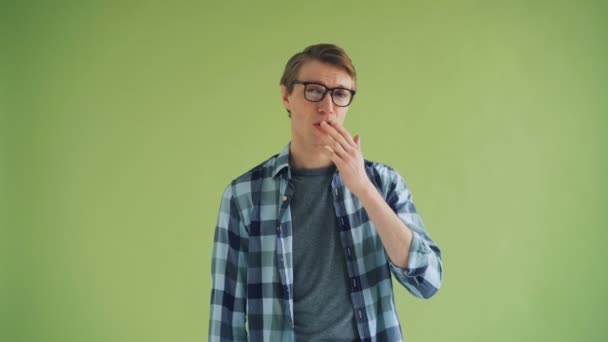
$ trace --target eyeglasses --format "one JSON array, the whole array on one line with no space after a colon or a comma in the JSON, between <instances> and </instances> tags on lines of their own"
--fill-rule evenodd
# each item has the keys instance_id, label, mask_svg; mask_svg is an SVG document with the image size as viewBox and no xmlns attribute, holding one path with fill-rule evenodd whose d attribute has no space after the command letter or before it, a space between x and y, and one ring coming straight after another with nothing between
<instances>
[{"instance_id":1,"label":"eyeglasses","mask_svg":"<svg viewBox=\"0 0 608 342\"><path fill-rule=\"evenodd\" d=\"M308 101L315 102L319 102L324 99L325 95L329 92L331 95L332 100L335 105L341 107L346 107L350 105L356 92L355 90L348 89L340 87L333 88L329 88L322 84L314 82L305 82L297 80L293 80L291 84L301 84L305 86L304 92L304 96Z\"/></svg>"}]
</instances>

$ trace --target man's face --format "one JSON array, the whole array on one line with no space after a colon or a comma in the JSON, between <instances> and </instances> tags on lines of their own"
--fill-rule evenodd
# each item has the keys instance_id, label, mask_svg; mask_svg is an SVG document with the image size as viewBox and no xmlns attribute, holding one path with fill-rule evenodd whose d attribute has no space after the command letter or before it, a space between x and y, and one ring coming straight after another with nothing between
<instances>
[{"instance_id":1,"label":"man's face","mask_svg":"<svg viewBox=\"0 0 608 342\"><path fill-rule=\"evenodd\" d=\"M304 97L305 86L301 84L295 84L292 92L289 95L285 86L281 85L282 93L282 98L286 107L291 113L291 133L292 143L298 144L304 147L321 147L327 143L328 136L320 127L321 121L332 121L342 126L345 119L348 107L339 107L332 101L331 94L328 92L322 100L318 102L311 102ZM339 87L349 89L353 89L355 84L346 71L341 68L314 60L303 64L299 72L298 80L304 82L313 82L321 84L329 88Z\"/></svg>"}]
</instances>

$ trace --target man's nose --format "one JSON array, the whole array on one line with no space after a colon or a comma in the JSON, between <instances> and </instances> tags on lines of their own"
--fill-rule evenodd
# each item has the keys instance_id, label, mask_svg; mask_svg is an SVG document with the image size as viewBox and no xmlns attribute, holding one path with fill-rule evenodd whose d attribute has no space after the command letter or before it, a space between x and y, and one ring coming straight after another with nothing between
<instances>
[{"instance_id":1,"label":"man's nose","mask_svg":"<svg viewBox=\"0 0 608 342\"><path fill-rule=\"evenodd\" d=\"M332 99L331 92L327 92L322 100L318 102L318 111L319 113L332 114L334 111L335 107Z\"/></svg>"}]
</instances>

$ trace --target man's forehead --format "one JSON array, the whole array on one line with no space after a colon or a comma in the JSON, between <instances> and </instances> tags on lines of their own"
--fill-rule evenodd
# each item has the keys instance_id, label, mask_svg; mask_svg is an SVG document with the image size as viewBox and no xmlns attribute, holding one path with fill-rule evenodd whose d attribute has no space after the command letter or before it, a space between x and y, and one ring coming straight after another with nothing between
<instances>
[{"instance_id":1,"label":"man's forehead","mask_svg":"<svg viewBox=\"0 0 608 342\"><path fill-rule=\"evenodd\" d=\"M304 63L299 71L298 79L305 81L314 81L324 83L333 83L327 85L334 86L340 86L350 88L352 87L354 83L351 77L345 69L339 66L314 60L312 60Z\"/></svg>"}]
</instances>

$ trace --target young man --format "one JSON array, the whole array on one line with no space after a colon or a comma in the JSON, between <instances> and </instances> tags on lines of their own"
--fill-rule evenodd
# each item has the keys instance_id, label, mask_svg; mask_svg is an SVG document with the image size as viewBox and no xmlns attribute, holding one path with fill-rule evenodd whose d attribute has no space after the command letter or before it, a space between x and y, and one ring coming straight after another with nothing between
<instances>
[{"instance_id":1,"label":"young man","mask_svg":"<svg viewBox=\"0 0 608 342\"><path fill-rule=\"evenodd\" d=\"M291 141L282 151L233 181L224 192L215 233L212 263L212 284L209 341L249 340L254 341L312 341L329 340L402 341L402 336L394 300L391 275L416 297L427 298L436 293L442 283L441 251L427 233L412 201L410 192L400 175L389 166L365 160L361 153L361 140L358 135L353 138L343 125L350 104L356 92L356 72L350 58L341 48L330 44L319 44L307 48L289 59L280 83L282 99L291 120Z\"/></svg>"}]
</instances>

